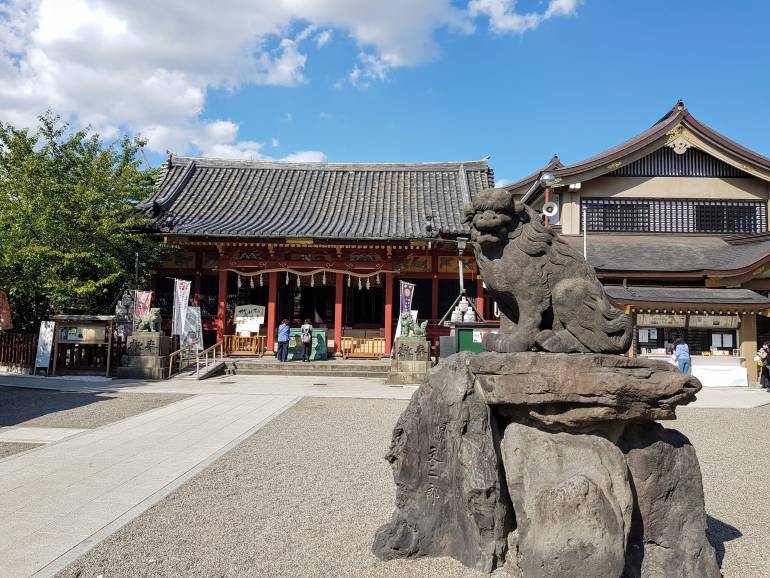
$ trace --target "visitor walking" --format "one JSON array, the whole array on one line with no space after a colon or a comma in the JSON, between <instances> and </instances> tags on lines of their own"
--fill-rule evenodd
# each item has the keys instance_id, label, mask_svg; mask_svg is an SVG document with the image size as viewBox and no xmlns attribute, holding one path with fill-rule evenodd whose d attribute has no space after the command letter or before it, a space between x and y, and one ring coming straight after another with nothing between
<instances>
[{"instance_id":1,"label":"visitor walking","mask_svg":"<svg viewBox=\"0 0 770 578\"><path fill-rule=\"evenodd\" d=\"M305 319L304 323L301 327L301 339L303 347L303 353L302 362L309 362L311 357L312 341L312 333L313 327L311 323L310 319Z\"/></svg>"},{"instance_id":2,"label":"visitor walking","mask_svg":"<svg viewBox=\"0 0 770 578\"><path fill-rule=\"evenodd\" d=\"M278 336L277 340L278 342L277 357L279 362L286 362L288 355L288 345L290 333L290 327L288 319L283 319L278 328Z\"/></svg>"},{"instance_id":3,"label":"visitor walking","mask_svg":"<svg viewBox=\"0 0 770 578\"><path fill-rule=\"evenodd\" d=\"M675 340L675 347L673 356L680 370L685 374L689 374L691 369L691 363L689 349L683 338L680 337Z\"/></svg>"},{"instance_id":4,"label":"visitor walking","mask_svg":"<svg viewBox=\"0 0 770 578\"><path fill-rule=\"evenodd\" d=\"M770 363L770 341L766 341L758 351L755 360L760 366L760 377L759 382L762 388L770 389L770 369L767 364Z\"/></svg>"}]
</instances>

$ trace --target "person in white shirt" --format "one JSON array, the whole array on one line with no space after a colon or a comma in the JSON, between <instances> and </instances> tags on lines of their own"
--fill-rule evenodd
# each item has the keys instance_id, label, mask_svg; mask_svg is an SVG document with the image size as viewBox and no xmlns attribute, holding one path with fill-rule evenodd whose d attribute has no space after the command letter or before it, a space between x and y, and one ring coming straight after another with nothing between
<instances>
[{"instance_id":1,"label":"person in white shirt","mask_svg":"<svg viewBox=\"0 0 770 578\"><path fill-rule=\"evenodd\" d=\"M312 345L312 332L313 328L310 319L305 319L304 323L301 327L301 340L303 347L303 353L302 362L308 362L310 361Z\"/></svg>"}]
</instances>

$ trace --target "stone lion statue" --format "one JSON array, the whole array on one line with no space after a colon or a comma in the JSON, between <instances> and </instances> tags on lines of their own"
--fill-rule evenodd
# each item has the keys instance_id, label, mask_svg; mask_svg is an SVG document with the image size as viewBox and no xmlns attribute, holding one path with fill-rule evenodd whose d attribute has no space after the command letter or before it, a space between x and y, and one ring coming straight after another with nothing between
<instances>
[{"instance_id":1,"label":"stone lion statue","mask_svg":"<svg viewBox=\"0 0 770 578\"><path fill-rule=\"evenodd\" d=\"M158 332L160 329L160 325L161 317L159 308L151 308L146 316L140 320L136 327L135 331L143 331Z\"/></svg>"},{"instance_id":2,"label":"stone lion statue","mask_svg":"<svg viewBox=\"0 0 770 578\"><path fill-rule=\"evenodd\" d=\"M498 303L501 321L499 333L485 335L484 349L505 353L537 349L552 352L589 352L619 354L627 351L632 339L632 326L629 318L611 305L592 267L552 230L542 224L540 214L513 198L505 189L486 189L464 208L466 220L471 229L471 240L481 274L490 293Z\"/></svg>"},{"instance_id":3,"label":"stone lion statue","mask_svg":"<svg viewBox=\"0 0 770 578\"><path fill-rule=\"evenodd\" d=\"M410 312L403 312L400 314L401 328L401 336L405 337L414 336L420 337L425 336L425 333L427 325L427 320L418 325L414 320Z\"/></svg>"}]
</instances>

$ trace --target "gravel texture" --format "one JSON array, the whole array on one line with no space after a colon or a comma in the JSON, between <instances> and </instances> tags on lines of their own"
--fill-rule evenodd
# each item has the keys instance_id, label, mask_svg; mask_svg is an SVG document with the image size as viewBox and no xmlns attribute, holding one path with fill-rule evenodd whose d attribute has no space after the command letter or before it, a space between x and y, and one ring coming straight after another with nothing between
<instances>
[{"instance_id":1,"label":"gravel texture","mask_svg":"<svg viewBox=\"0 0 770 578\"><path fill-rule=\"evenodd\" d=\"M94 428L154 409L188 397L187 395L130 393L126 392L86 393L6 387L0 387L0 427L17 425L47 427Z\"/></svg>"},{"instance_id":2,"label":"gravel texture","mask_svg":"<svg viewBox=\"0 0 770 578\"><path fill-rule=\"evenodd\" d=\"M44 444L26 443L0 442L0 459L25 451L38 447Z\"/></svg>"},{"instance_id":3,"label":"gravel texture","mask_svg":"<svg viewBox=\"0 0 770 578\"><path fill-rule=\"evenodd\" d=\"M677 410L680 419L674 422L663 422L666 426L678 429L688 436L696 450L702 471L710 540L722 562L722 570L725 578L770 578L770 451L770 405L749 409L709 409L681 408Z\"/></svg>"},{"instance_id":4,"label":"gravel texture","mask_svg":"<svg viewBox=\"0 0 770 578\"><path fill-rule=\"evenodd\" d=\"M369 552L375 530L391 516L395 491L389 466L383 459L394 423L406 405L406 401L305 398L155 506L60 573L65 577L216 576L322 577L457 577L480 578L484 575L447 558L380 562ZM665 424L679 428L693 440L703 469L712 540L723 558L726 577L759 578L770 575L770 510L765 495L770 469L768 462L770 407L747 410L680 410L681 420ZM502 578L500 570L492 577Z\"/></svg>"}]
</instances>

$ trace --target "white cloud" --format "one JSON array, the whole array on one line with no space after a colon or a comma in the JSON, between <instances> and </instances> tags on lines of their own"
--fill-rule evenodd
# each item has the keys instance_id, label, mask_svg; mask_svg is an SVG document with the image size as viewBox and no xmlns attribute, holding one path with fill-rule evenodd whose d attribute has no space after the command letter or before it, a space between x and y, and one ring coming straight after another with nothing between
<instances>
[{"instance_id":1,"label":"white cloud","mask_svg":"<svg viewBox=\"0 0 770 578\"><path fill-rule=\"evenodd\" d=\"M314 151L300 151L287 155L280 160L295 162L312 162L321 163L326 161L326 155L320 151Z\"/></svg>"},{"instance_id":2,"label":"white cloud","mask_svg":"<svg viewBox=\"0 0 770 578\"><path fill-rule=\"evenodd\" d=\"M0 120L23 125L34 125L36 116L50 108L79 124L90 124L105 136L137 131L149 139L148 147L154 151L195 152L228 155L260 156L262 144L250 140L238 141L236 123L203 117L208 93L215 89L233 89L249 85L298 86L308 82L306 65L313 52L327 45L335 34L348 35L358 47L347 83L363 88L387 78L394 68L423 64L438 53L434 32L441 29L470 34L479 15L490 19L490 27L497 32L520 31L533 26L524 14L524 24L518 22L514 0L472 0L465 10L454 0L391 0L387 2L352 0L230 0L223 2L195 0L0 0ZM544 12L533 16L532 23L574 13L577 0L551 0Z\"/></svg>"},{"instance_id":3,"label":"white cloud","mask_svg":"<svg viewBox=\"0 0 770 578\"><path fill-rule=\"evenodd\" d=\"M271 140L271 147L274 148L278 148L280 145L280 143L278 139L274 137Z\"/></svg>"},{"instance_id":4,"label":"white cloud","mask_svg":"<svg viewBox=\"0 0 770 578\"><path fill-rule=\"evenodd\" d=\"M327 29L320 32L315 38L316 47L321 48L327 45L331 41L332 37L332 30Z\"/></svg>"},{"instance_id":5,"label":"white cloud","mask_svg":"<svg viewBox=\"0 0 770 578\"><path fill-rule=\"evenodd\" d=\"M502 179L496 179L494 185L497 188L501 188L506 186L512 183L514 181L513 180L501 178Z\"/></svg>"},{"instance_id":6,"label":"white cloud","mask_svg":"<svg viewBox=\"0 0 770 578\"><path fill-rule=\"evenodd\" d=\"M520 13L516 11L517 0L470 0L468 8L471 17L488 16L490 30L497 34L514 33L520 34L535 29L544 21L556 16L567 16L575 13L580 0L550 0L545 12L534 12Z\"/></svg>"}]
</instances>

